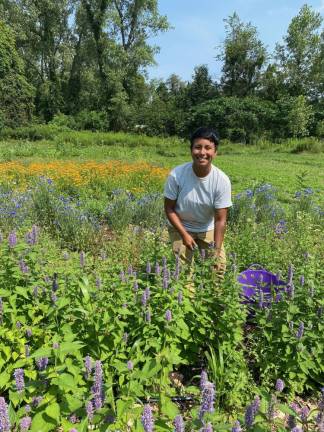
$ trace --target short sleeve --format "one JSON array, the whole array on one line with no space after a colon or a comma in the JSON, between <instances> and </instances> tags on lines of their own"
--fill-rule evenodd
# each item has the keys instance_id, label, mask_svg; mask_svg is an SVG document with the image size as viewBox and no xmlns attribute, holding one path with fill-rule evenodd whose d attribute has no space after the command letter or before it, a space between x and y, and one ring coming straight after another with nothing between
<instances>
[{"instance_id":1,"label":"short sleeve","mask_svg":"<svg viewBox=\"0 0 324 432\"><path fill-rule=\"evenodd\" d=\"M219 183L218 188L214 198L214 208L216 209L227 208L232 206L231 193L231 184L229 179L226 175Z\"/></svg>"},{"instance_id":2,"label":"short sleeve","mask_svg":"<svg viewBox=\"0 0 324 432\"><path fill-rule=\"evenodd\" d=\"M171 173L168 177L164 188L164 196L169 199L174 200L176 200L178 197L178 193L179 187L176 180L175 176Z\"/></svg>"}]
</instances>

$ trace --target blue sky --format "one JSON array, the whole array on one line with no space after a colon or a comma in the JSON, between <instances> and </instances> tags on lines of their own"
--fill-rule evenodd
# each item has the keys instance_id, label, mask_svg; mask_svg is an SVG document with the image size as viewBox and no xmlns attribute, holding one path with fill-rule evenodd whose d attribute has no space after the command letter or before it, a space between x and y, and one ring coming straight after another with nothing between
<instances>
[{"instance_id":1,"label":"blue sky","mask_svg":"<svg viewBox=\"0 0 324 432\"><path fill-rule=\"evenodd\" d=\"M221 70L221 63L216 61L217 47L221 45L225 37L224 18L236 11L243 22L250 22L257 27L260 38L268 48L269 52L273 51L276 42L280 42L285 34L292 18L297 15L302 5L306 3L317 11L324 13L324 0L194 0L159 0L159 7L160 13L166 15L173 29L150 40L151 44L159 46L161 51L156 55L157 66L148 68L149 78L160 78L165 79L173 73L178 75L185 80L191 80L195 65L207 64L214 79L220 78Z\"/></svg>"}]
</instances>

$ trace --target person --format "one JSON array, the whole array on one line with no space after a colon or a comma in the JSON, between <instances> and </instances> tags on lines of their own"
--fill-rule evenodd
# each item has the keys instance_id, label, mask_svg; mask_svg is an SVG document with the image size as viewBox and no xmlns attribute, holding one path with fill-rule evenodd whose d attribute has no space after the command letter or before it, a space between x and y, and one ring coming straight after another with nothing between
<instances>
[{"instance_id":1,"label":"person","mask_svg":"<svg viewBox=\"0 0 324 432\"><path fill-rule=\"evenodd\" d=\"M170 173L164 186L164 206L169 225L169 235L174 253L178 255L182 263L191 264L195 249L204 250L205 254L212 255L215 259L213 267L215 272L217 283L223 279L226 267L226 258L224 246L224 236L226 227L228 208L232 205L231 196L231 184L227 175L212 163L217 154L219 142L219 134L212 128L200 127L191 136L190 143L192 162L182 164L174 168ZM193 291L192 285L188 290Z\"/></svg>"}]
</instances>

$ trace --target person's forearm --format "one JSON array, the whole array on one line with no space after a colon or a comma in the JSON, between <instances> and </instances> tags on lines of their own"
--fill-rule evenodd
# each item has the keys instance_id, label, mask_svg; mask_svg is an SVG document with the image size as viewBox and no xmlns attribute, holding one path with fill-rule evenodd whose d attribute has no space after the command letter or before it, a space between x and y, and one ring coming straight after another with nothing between
<instances>
[{"instance_id":1,"label":"person's forearm","mask_svg":"<svg viewBox=\"0 0 324 432\"><path fill-rule=\"evenodd\" d=\"M217 255L220 251L224 240L224 237L226 229L226 221L220 220L222 221L215 221L214 234L214 245Z\"/></svg>"},{"instance_id":2,"label":"person's forearm","mask_svg":"<svg viewBox=\"0 0 324 432\"><path fill-rule=\"evenodd\" d=\"M181 221L177 213L173 210L170 210L166 212L166 215L168 219L172 225L178 232L181 236L183 238L188 234Z\"/></svg>"}]
</instances>

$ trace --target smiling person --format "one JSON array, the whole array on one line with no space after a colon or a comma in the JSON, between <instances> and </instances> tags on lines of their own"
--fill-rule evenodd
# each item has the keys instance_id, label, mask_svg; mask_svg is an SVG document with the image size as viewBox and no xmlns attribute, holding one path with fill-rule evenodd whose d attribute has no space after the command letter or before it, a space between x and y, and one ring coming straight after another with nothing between
<instances>
[{"instance_id":1,"label":"smiling person","mask_svg":"<svg viewBox=\"0 0 324 432\"><path fill-rule=\"evenodd\" d=\"M192 161L175 167L169 175L164 188L165 204L165 212L169 222L169 233L174 253L178 255L183 263L192 263L193 251L197 247L208 255L213 254L215 258L214 271L218 281L223 279L226 266L226 257L223 243L226 226L228 208L232 205L231 198L231 184L228 176L212 163L217 154L219 139L218 133L211 128L199 127L190 138Z\"/></svg>"}]
</instances>

